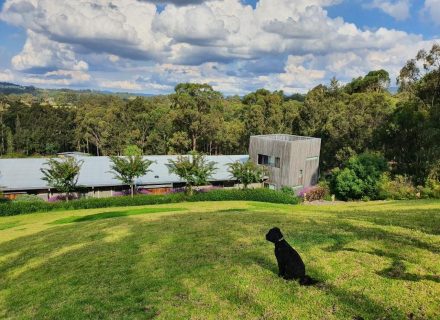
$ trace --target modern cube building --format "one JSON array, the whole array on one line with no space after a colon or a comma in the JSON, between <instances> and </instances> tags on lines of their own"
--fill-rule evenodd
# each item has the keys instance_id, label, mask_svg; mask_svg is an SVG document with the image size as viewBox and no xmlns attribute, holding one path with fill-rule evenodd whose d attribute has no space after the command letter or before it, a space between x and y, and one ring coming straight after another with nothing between
<instances>
[{"instance_id":1,"label":"modern cube building","mask_svg":"<svg viewBox=\"0 0 440 320\"><path fill-rule=\"evenodd\" d=\"M295 189L302 189L317 184L319 176L319 166L321 139L317 138L298 136L283 134L275 134L271 135L250 136L249 156L251 160L258 164L266 166L268 171L268 178L267 183L270 188L275 189L279 189L284 186L291 187Z\"/></svg>"}]
</instances>

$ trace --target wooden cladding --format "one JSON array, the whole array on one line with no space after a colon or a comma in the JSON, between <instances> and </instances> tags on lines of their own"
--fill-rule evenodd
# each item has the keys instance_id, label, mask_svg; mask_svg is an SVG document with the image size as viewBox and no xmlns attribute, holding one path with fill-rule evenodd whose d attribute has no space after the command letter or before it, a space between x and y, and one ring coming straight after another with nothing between
<instances>
[{"instance_id":1,"label":"wooden cladding","mask_svg":"<svg viewBox=\"0 0 440 320\"><path fill-rule=\"evenodd\" d=\"M314 185L318 182L319 174L319 161L321 140L317 138L305 137L286 135L267 135L265 136L252 136L250 139L249 154L252 161L267 167L269 174L269 179L268 183L274 185L278 188L284 186L297 187L301 186L306 187Z\"/></svg>"}]
</instances>

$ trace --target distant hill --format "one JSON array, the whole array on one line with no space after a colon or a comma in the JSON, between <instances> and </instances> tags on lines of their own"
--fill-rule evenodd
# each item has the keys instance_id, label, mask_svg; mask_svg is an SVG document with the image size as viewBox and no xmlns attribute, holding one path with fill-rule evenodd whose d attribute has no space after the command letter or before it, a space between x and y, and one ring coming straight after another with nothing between
<instances>
[{"instance_id":1,"label":"distant hill","mask_svg":"<svg viewBox=\"0 0 440 320\"><path fill-rule=\"evenodd\" d=\"M36 92L36 88L32 86L24 86L6 82L0 82L0 94L22 94L26 93L31 94L35 94Z\"/></svg>"},{"instance_id":2,"label":"distant hill","mask_svg":"<svg viewBox=\"0 0 440 320\"><path fill-rule=\"evenodd\" d=\"M28 93L37 96L43 93L56 93L54 94L60 93L89 94L91 93L96 94L113 95L118 96L122 98L127 98L141 96L146 96L144 97L152 96L156 96L153 94L141 93L119 92L106 91L86 89L81 89L77 90L65 88L55 89L47 89L37 88L33 86L25 86L17 84L5 82L0 82L0 94L6 94L4 95L13 94L23 94Z\"/></svg>"}]
</instances>

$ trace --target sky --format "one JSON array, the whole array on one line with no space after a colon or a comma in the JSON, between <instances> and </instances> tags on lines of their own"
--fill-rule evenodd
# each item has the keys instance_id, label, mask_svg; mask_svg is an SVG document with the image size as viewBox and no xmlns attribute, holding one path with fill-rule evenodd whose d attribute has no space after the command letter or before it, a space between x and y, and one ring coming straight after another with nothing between
<instances>
[{"instance_id":1,"label":"sky","mask_svg":"<svg viewBox=\"0 0 440 320\"><path fill-rule=\"evenodd\" d=\"M50 88L90 89L155 94L172 93L176 84L183 82L207 83L226 95L242 95L260 88L283 91L287 94L306 92L318 84L327 84L334 76L343 84L372 70L386 69L394 80L407 60L413 58L419 49L429 49L435 43L440 43L440 0L171 0L0 0L0 81Z\"/></svg>"}]
</instances>

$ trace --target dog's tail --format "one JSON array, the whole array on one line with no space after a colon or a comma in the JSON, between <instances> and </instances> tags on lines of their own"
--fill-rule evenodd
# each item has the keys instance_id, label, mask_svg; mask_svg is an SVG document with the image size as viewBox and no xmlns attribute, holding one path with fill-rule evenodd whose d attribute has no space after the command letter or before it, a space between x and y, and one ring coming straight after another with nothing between
<instances>
[{"instance_id":1,"label":"dog's tail","mask_svg":"<svg viewBox=\"0 0 440 320\"><path fill-rule=\"evenodd\" d=\"M299 283L303 286L311 286L317 284L319 281L310 277L306 275L300 279Z\"/></svg>"}]
</instances>

